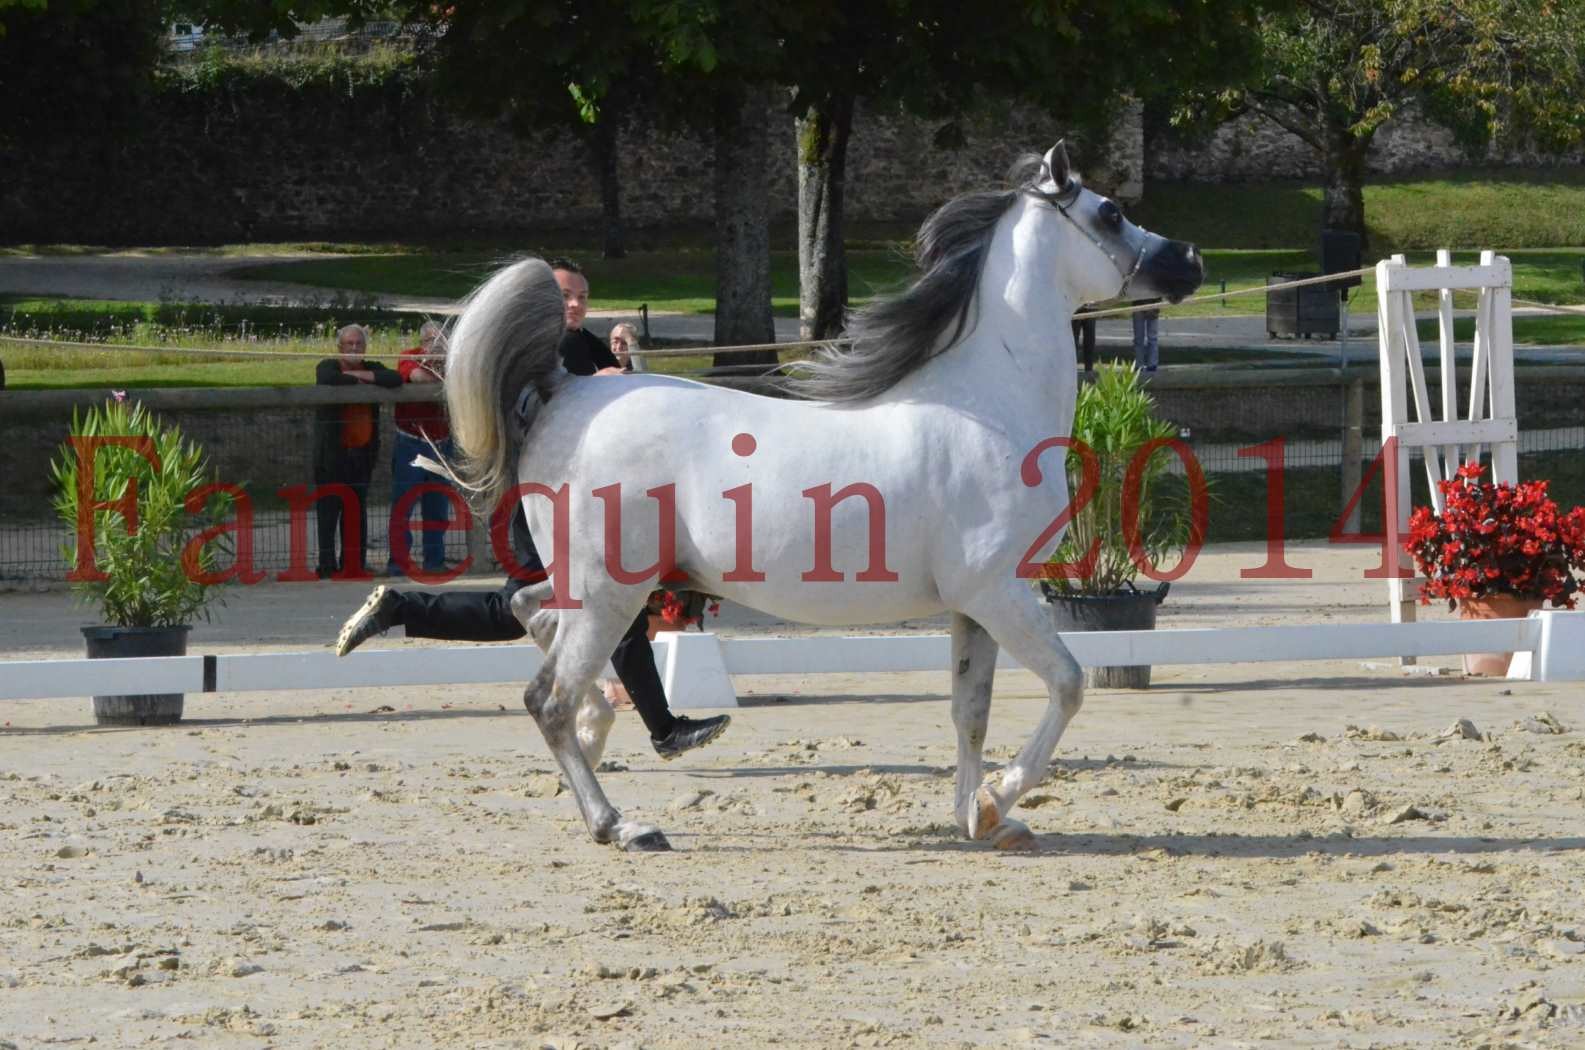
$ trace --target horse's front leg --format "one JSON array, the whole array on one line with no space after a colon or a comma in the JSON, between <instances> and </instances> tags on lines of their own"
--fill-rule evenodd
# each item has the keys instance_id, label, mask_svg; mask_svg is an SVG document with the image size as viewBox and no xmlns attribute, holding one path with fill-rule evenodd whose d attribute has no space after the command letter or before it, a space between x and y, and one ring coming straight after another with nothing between
<instances>
[{"instance_id":1,"label":"horse's front leg","mask_svg":"<svg viewBox=\"0 0 1585 1050\"><path fill-rule=\"evenodd\" d=\"M976 609L987 631L1023 666L1038 675L1047 687L1049 700L1035 732L999 777L979 788L975 795L979 819L997 826L988 831L984 822L976 826L976 837L989 837L1002 848L1034 848L1034 840L1026 826L1005 817L1021 796L1046 776L1053 752L1067 726L1083 704L1083 677L1079 665L1063 643L1050 610L1021 581Z\"/></svg>"}]
</instances>

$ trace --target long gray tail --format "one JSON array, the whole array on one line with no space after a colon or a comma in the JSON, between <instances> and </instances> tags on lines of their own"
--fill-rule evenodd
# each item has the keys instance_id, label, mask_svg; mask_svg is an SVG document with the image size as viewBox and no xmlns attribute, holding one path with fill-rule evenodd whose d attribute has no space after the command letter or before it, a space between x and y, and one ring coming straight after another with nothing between
<instances>
[{"instance_id":1,"label":"long gray tail","mask_svg":"<svg viewBox=\"0 0 1585 1050\"><path fill-rule=\"evenodd\" d=\"M457 457L457 480L491 510L517 484L516 467L527 427L517 408L526 390L547 401L565 376L557 349L564 330L563 298L549 266L539 258L526 258L504 267L468 296L447 340L445 392Z\"/></svg>"}]
</instances>

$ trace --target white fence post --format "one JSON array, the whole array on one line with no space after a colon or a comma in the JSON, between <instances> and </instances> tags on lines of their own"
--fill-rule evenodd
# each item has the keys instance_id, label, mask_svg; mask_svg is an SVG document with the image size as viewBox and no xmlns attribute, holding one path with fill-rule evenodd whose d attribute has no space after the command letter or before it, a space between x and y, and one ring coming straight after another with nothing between
<instances>
[{"instance_id":1,"label":"white fence post","mask_svg":"<svg viewBox=\"0 0 1585 1050\"><path fill-rule=\"evenodd\" d=\"M1585 611L1543 610L1530 614L1541 621L1541 633L1536 649L1530 654L1532 663L1530 679L1538 682L1585 681Z\"/></svg>"},{"instance_id":2,"label":"white fence post","mask_svg":"<svg viewBox=\"0 0 1585 1050\"><path fill-rule=\"evenodd\" d=\"M1376 264L1380 356L1383 448L1392 442L1397 454L1384 457L1387 502L1384 526L1388 565L1413 573L1412 561L1403 547L1411 508L1409 464L1411 447L1422 449L1432 504L1440 512L1443 501L1436 482L1454 477L1461 462L1478 462L1483 445L1492 447L1492 480L1517 483L1518 428L1515 414L1511 304L1511 269L1508 258L1483 250L1478 266L1452 266L1450 252L1440 250L1435 267L1411 269L1401 254ZM1478 292L1468 417L1458 417L1458 375L1454 350L1453 291L1474 290ZM1415 317L1414 293L1438 292L1441 419L1433 415ZM1414 621L1415 609L1411 579L1389 577L1389 609L1393 623ZM1408 418L1411 396L1416 418Z\"/></svg>"},{"instance_id":3,"label":"white fence post","mask_svg":"<svg viewBox=\"0 0 1585 1050\"><path fill-rule=\"evenodd\" d=\"M657 634L656 644L665 643L666 648L662 670L662 680L669 706L674 710L733 708L738 706L736 694L726 669L718 636L711 632L662 631Z\"/></svg>"}]
</instances>

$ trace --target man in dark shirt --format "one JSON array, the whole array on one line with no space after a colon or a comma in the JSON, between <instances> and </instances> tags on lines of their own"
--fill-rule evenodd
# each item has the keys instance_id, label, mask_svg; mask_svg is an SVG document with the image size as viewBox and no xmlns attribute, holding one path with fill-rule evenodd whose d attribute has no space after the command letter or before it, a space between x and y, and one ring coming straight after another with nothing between
<instances>
[{"instance_id":1,"label":"man in dark shirt","mask_svg":"<svg viewBox=\"0 0 1585 1050\"><path fill-rule=\"evenodd\" d=\"M337 655L346 655L369 638L401 624L409 637L478 641L517 640L527 632L510 610L510 597L529 581L545 577L520 504L511 513L512 544L519 563L500 590L432 593L378 587L342 627L337 644ZM728 715L697 719L671 714L647 633L647 610L642 610L612 654L611 663L650 734L654 750L666 760L716 739L730 722ZM579 267L566 259L549 261L564 296L566 330L558 348L566 368L574 375L624 375L607 344L581 327L587 311L588 283Z\"/></svg>"},{"instance_id":2,"label":"man in dark shirt","mask_svg":"<svg viewBox=\"0 0 1585 1050\"><path fill-rule=\"evenodd\" d=\"M580 267L572 261L562 258L548 260L555 278L562 291L566 330L558 349L566 370L575 375L608 375L623 374L623 369L605 341L587 331L583 326L588 307L589 284Z\"/></svg>"}]
</instances>

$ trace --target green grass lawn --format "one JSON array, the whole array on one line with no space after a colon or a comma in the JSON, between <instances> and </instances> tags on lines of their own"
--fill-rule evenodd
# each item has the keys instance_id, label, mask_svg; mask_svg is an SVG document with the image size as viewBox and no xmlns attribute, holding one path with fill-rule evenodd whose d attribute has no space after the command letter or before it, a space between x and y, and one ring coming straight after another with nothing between
<instances>
[{"instance_id":1,"label":"green grass lawn","mask_svg":"<svg viewBox=\"0 0 1585 1050\"><path fill-rule=\"evenodd\" d=\"M1327 537L1338 522L1343 503L1338 468L1292 468L1283 473L1283 535L1291 539ZM1214 474L1206 542L1254 541L1266 538L1267 478L1260 472ZM1585 457L1574 451L1529 453L1520 457L1519 474L1522 479L1549 479L1549 495L1564 509L1585 503ZM1362 533L1377 533L1382 527L1382 483L1379 473L1366 488L1359 501ZM1429 505L1429 493L1424 471L1417 463L1411 473L1411 503L1415 506Z\"/></svg>"},{"instance_id":2,"label":"green grass lawn","mask_svg":"<svg viewBox=\"0 0 1585 1050\"><path fill-rule=\"evenodd\" d=\"M189 302L104 300L54 297L0 295L0 335L98 339L135 336L162 339L198 334L216 338L303 336L327 338L341 325L355 321L374 327L416 331L426 318L423 314L379 309L370 301L350 301L315 307Z\"/></svg>"},{"instance_id":3,"label":"green grass lawn","mask_svg":"<svg viewBox=\"0 0 1585 1050\"><path fill-rule=\"evenodd\" d=\"M148 333L135 331L110 337L100 349L43 347L0 336L0 357L6 364L8 390L97 388L132 389L166 387L294 386L313 385L316 362L335 353L330 337L282 338L246 342L201 332L166 337L159 345L171 350L158 353L115 348L119 345L148 345ZM372 327L370 354L392 355L415 344L410 329ZM656 358L651 370L670 373L704 370L712 363L708 354ZM205 357L179 352L192 349L258 350L290 356L269 358Z\"/></svg>"},{"instance_id":4,"label":"green grass lawn","mask_svg":"<svg viewBox=\"0 0 1585 1050\"><path fill-rule=\"evenodd\" d=\"M1573 167L1509 168L1486 169L1473 167L1455 173L1408 177L1376 177L1363 189L1371 260L1397 252L1448 248L1456 251L1511 246L1558 248L1585 244L1585 172ZM1299 246L1311 254L1317 249L1322 190L1319 185L1291 182L1208 184L1151 181L1142 200L1129 209L1130 217L1157 232L1212 248L1271 249Z\"/></svg>"},{"instance_id":5,"label":"green grass lawn","mask_svg":"<svg viewBox=\"0 0 1585 1050\"><path fill-rule=\"evenodd\" d=\"M512 256L495 252L463 251L457 252L389 254L270 263L236 272L244 280L283 281L376 294L455 298L465 294ZM714 312L715 255L704 248L630 254L620 261L591 258L580 260L591 282L591 305L598 309L635 310L645 302L651 310L701 314ZM1207 252L1207 292L1226 280L1228 290L1263 286L1267 274L1279 270L1309 269L1315 264L1307 253L1292 250ZM902 243L892 248L848 252L850 299L855 305L906 285L915 271ZM799 283L796 253L772 252L772 306L779 316L797 316ZM1235 298L1181 308L1188 314L1213 314L1222 310L1248 313L1263 309L1263 300ZM555 249L545 249L546 257L562 253Z\"/></svg>"},{"instance_id":6,"label":"green grass lawn","mask_svg":"<svg viewBox=\"0 0 1585 1050\"><path fill-rule=\"evenodd\" d=\"M405 348L422 317L372 309L376 293L456 299L518 251L571 255L587 266L596 309L712 312L715 266L708 230L634 231L635 250L625 260L601 260L585 234L547 234L540 242L459 240L445 243L367 243L304 242L276 245L230 245L200 250L222 256L250 253L323 256L253 266L244 276L346 290L348 295L326 307L305 308L0 297L0 334L188 347L251 346L254 338L304 356L303 375L311 374L311 360L328 352L335 327L352 320L371 325L376 350ZM1495 245L1513 261L1516 299L1571 304L1585 299L1582 272L1585 238L1585 173L1553 169L1532 171L1470 171L1456 176L1380 181L1365 191L1374 254L1405 249L1412 264L1431 264L1434 245ZM1203 244L1207 270L1203 301L1171 307L1171 316L1260 315L1264 310L1264 284L1269 273L1313 271L1319 188L1297 184L1203 185L1152 183L1133 216L1152 228ZM249 360L198 363L187 357L108 351L88 355L0 341L12 386L239 385L300 382L295 364ZM905 285L911 276L907 223L855 226L849 241L850 291L855 305ZM791 230L773 228L772 282L776 314L795 316L799 280ZM1516 318L1513 335L1519 345L1585 344L1585 316ZM1193 361L1259 360L1263 363L1314 363L1316 358L1274 356L1231 347L1194 349ZM1374 278L1368 274L1350 298L1355 317L1375 312ZM700 366L703 357L655 362L666 371ZM39 250L55 254L88 253L84 246L48 246ZM1475 250L1455 251L1456 263L1476 262ZM1458 321L1457 338L1470 339L1472 321ZM1434 325L1422 325L1422 340L1432 349ZM1457 306L1472 307L1473 296L1460 295ZM1175 350L1174 362L1192 359Z\"/></svg>"},{"instance_id":7,"label":"green grass lawn","mask_svg":"<svg viewBox=\"0 0 1585 1050\"><path fill-rule=\"evenodd\" d=\"M399 254L306 260L264 265L241 271L241 277L385 294L449 298L462 296L509 257L493 253L447 252L431 254ZM590 259L583 264L590 278L593 306L598 309L635 311L643 303L652 310L700 314L714 311L714 255L705 250L632 254L621 260ZM1174 316L1208 316L1263 313L1266 277L1277 272L1316 272L1312 254L1294 250L1205 250L1206 278L1199 295L1208 299L1171 308ZM1580 273L1585 249L1506 250L1514 269L1515 297L1539 302L1573 304L1585 297ZM864 250L849 252L850 299L856 305L906 285L914 271L900 247L888 250ZM797 316L798 305L797 259L792 253L778 252L772 255L773 308L778 316ZM1548 330L1548 341L1585 342L1585 316ZM1355 310L1375 311L1376 293L1373 273L1351 294ZM1430 265L1436 260L1434 251L1406 252L1410 265ZM1479 252L1455 253L1454 264L1474 264ZM1473 307L1473 295L1455 297L1459 308ZM1423 308L1434 306L1433 296L1420 299ZM1220 296L1226 292L1251 291L1255 294Z\"/></svg>"},{"instance_id":8,"label":"green grass lawn","mask_svg":"<svg viewBox=\"0 0 1585 1050\"><path fill-rule=\"evenodd\" d=\"M1549 303L1576 303L1585 297L1581 270L1585 241L1585 173L1568 167L1537 169L1470 169L1454 175L1377 180L1365 189L1371 260L1404 251L1415 265L1431 263L1437 247L1454 249L1456 262L1473 261L1480 247L1496 248L1514 261L1516 296ZM484 245L474 242L364 246L359 259L321 258L258 266L243 275L374 293L454 298L466 292L493 268L519 252L577 257L589 272L596 307L631 310L644 303L657 310L708 312L713 309L714 260L707 234L694 230L634 234L638 249L622 260L602 260L585 238L563 235L545 242ZM1207 291L1261 287L1271 271L1315 271L1321 188L1300 183L1202 184L1152 182L1131 217L1160 233L1201 244L1207 263ZM905 223L857 225L849 234L850 295L856 304L906 283L912 271L906 248L912 229ZM773 231L772 281L775 310L782 316L795 315L798 289L795 240L785 228ZM1184 307L1185 313L1261 312L1264 300L1256 296ZM1374 283L1369 277L1354 299L1358 308L1374 308Z\"/></svg>"},{"instance_id":9,"label":"green grass lawn","mask_svg":"<svg viewBox=\"0 0 1585 1050\"><path fill-rule=\"evenodd\" d=\"M243 269L236 274L244 279L291 282L370 293L454 299L466 294L497 268L514 258L514 254L495 250L472 249L459 251L408 252L274 263ZM652 310L700 314L714 312L715 258L712 251L695 248L630 253L625 259L609 260L563 248L543 248L534 252L550 258L560 254L578 258L590 281L592 306L598 309L635 311L646 302ZM912 261L895 248L850 250L848 257L851 296L857 303L907 284ZM780 316L797 316L799 287L797 254L780 250L772 254L773 310Z\"/></svg>"}]
</instances>

